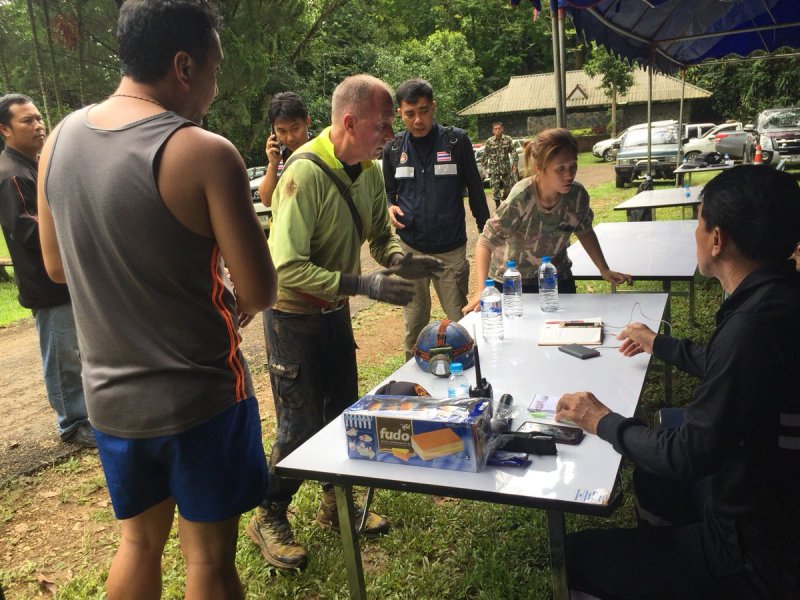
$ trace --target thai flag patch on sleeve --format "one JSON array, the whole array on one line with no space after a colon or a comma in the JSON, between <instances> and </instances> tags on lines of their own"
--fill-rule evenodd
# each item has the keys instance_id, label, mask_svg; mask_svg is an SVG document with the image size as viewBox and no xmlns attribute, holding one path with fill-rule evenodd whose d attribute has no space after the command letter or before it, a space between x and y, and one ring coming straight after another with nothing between
<instances>
[{"instance_id":1,"label":"thai flag patch on sleeve","mask_svg":"<svg viewBox=\"0 0 800 600\"><path fill-rule=\"evenodd\" d=\"M451 162L451 153L448 151L438 151L437 154L437 162L441 163L444 162Z\"/></svg>"}]
</instances>

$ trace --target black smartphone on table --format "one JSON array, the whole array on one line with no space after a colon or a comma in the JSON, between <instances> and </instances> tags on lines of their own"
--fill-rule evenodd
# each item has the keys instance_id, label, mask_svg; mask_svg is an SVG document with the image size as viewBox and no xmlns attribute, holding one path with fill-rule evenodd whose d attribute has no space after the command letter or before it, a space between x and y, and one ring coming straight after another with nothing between
<instances>
[{"instance_id":1,"label":"black smartphone on table","mask_svg":"<svg viewBox=\"0 0 800 600\"><path fill-rule=\"evenodd\" d=\"M557 443L569 444L573 445L577 444L582 440L584 433L582 429L578 427L550 424L531 421L527 421L520 426L517 431L523 433L535 432L552 436Z\"/></svg>"},{"instance_id":2,"label":"black smartphone on table","mask_svg":"<svg viewBox=\"0 0 800 600\"><path fill-rule=\"evenodd\" d=\"M558 346L558 349L563 352L581 359L585 359L597 356L600 354L598 350L594 348L590 348L579 344L568 344L566 345Z\"/></svg>"}]
</instances>

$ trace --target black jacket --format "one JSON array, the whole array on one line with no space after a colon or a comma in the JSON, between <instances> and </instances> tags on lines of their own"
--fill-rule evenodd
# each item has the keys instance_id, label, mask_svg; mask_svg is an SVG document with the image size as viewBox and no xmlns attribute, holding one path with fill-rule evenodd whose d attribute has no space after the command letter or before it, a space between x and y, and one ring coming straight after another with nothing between
<instances>
[{"instance_id":1,"label":"black jacket","mask_svg":"<svg viewBox=\"0 0 800 600\"><path fill-rule=\"evenodd\" d=\"M18 301L23 306L34 310L62 305L70 301L67 285L54 283L47 274L43 262L39 237L39 227L37 207L37 163L14 149L7 146L0 156L0 222L13 263L15 277L19 292Z\"/></svg>"},{"instance_id":2,"label":"black jacket","mask_svg":"<svg viewBox=\"0 0 800 600\"><path fill-rule=\"evenodd\" d=\"M639 421L611 413L599 421L598 435L640 468L673 479L696 481L709 476L711 488L706 519L719 517L735 521L743 548L780 563L786 568L800 573L800 421L800 274L796 273L793 260L783 264L763 267L748 275L717 312L717 326L706 347L660 335L656 336L653 355L701 378L691 404L686 408L684 424L679 429L653 430Z\"/></svg>"},{"instance_id":3,"label":"black jacket","mask_svg":"<svg viewBox=\"0 0 800 600\"><path fill-rule=\"evenodd\" d=\"M463 198L465 185L468 191L470 207L480 232L489 216L484 190L468 135L461 129L441 127L438 123L433 123L431 149L423 165L406 130L383 148L383 167L388 203L400 206L405 216L397 218L406 227L397 230L398 235L409 246L423 253L441 253L450 251L466 244L465 212Z\"/></svg>"}]
</instances>

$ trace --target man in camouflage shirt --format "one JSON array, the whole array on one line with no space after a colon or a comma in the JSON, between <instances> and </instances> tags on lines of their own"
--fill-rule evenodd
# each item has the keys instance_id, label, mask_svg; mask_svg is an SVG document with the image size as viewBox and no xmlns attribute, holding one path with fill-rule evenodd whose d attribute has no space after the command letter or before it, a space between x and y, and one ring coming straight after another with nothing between
<instances>
[{"instance_id":1,"label":"man in camouflage shirt","mask_svg":"<svg viewBox=\"0 0 800 600\"><path fill-rule=\"evenodd\" d=\"M503 133L504 129L502 123L497 122L492 125L493 135L485 143L482 164L489 178L495 204L499 207L500 203L506 198L515 182L518 169L518 157L511 138Z\"/></svg>"}]
</instances>

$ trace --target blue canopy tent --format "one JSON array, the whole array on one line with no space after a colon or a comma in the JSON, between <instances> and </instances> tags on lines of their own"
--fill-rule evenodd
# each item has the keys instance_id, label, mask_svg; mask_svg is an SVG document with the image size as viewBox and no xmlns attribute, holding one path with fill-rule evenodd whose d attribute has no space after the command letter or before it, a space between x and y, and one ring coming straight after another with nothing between
<instances>
[{"instance_id":1,"label":"blue canopy tent","mask_svg":"<svg viewBox=\"0 0 800 600\"><path fill-rule=\"evenodd\" d=\"M616 54L644 65L653 66L666 73L674 73L684 67L697 64L708 59L717 59L732 55L747 56L757 51L772 52L784 47L800 48L800 3L796 0L560 0L559 5L567 9L579 34L588 40L593 40Z\"/></svg>"},{"instance_id":2,"label":"blue canopy tent","mask_svg":"<svg viewBox=\"0 0 800 600\"><path fill-rule=\"evenodd\" d=\"M719 59L732 55L745 57L759 51L770 53L782 48L800 49L800 0L549 0L554 26L554 70L564 74L563 18L566 12L570 15L579 34L587 40L592 40L613 53L647 67L651 76L653 67L667 74L680 70L685 77L685 67L711 59ZM566 126L566 110L563 77L557 77L557 105L556 115L559 126ZM541 9L541 0L531 0L535 8ZM648 122L650 118L652 100L648 99ZM682 121L682 104L678 121Z\"/></svg>"}]
</instances>

